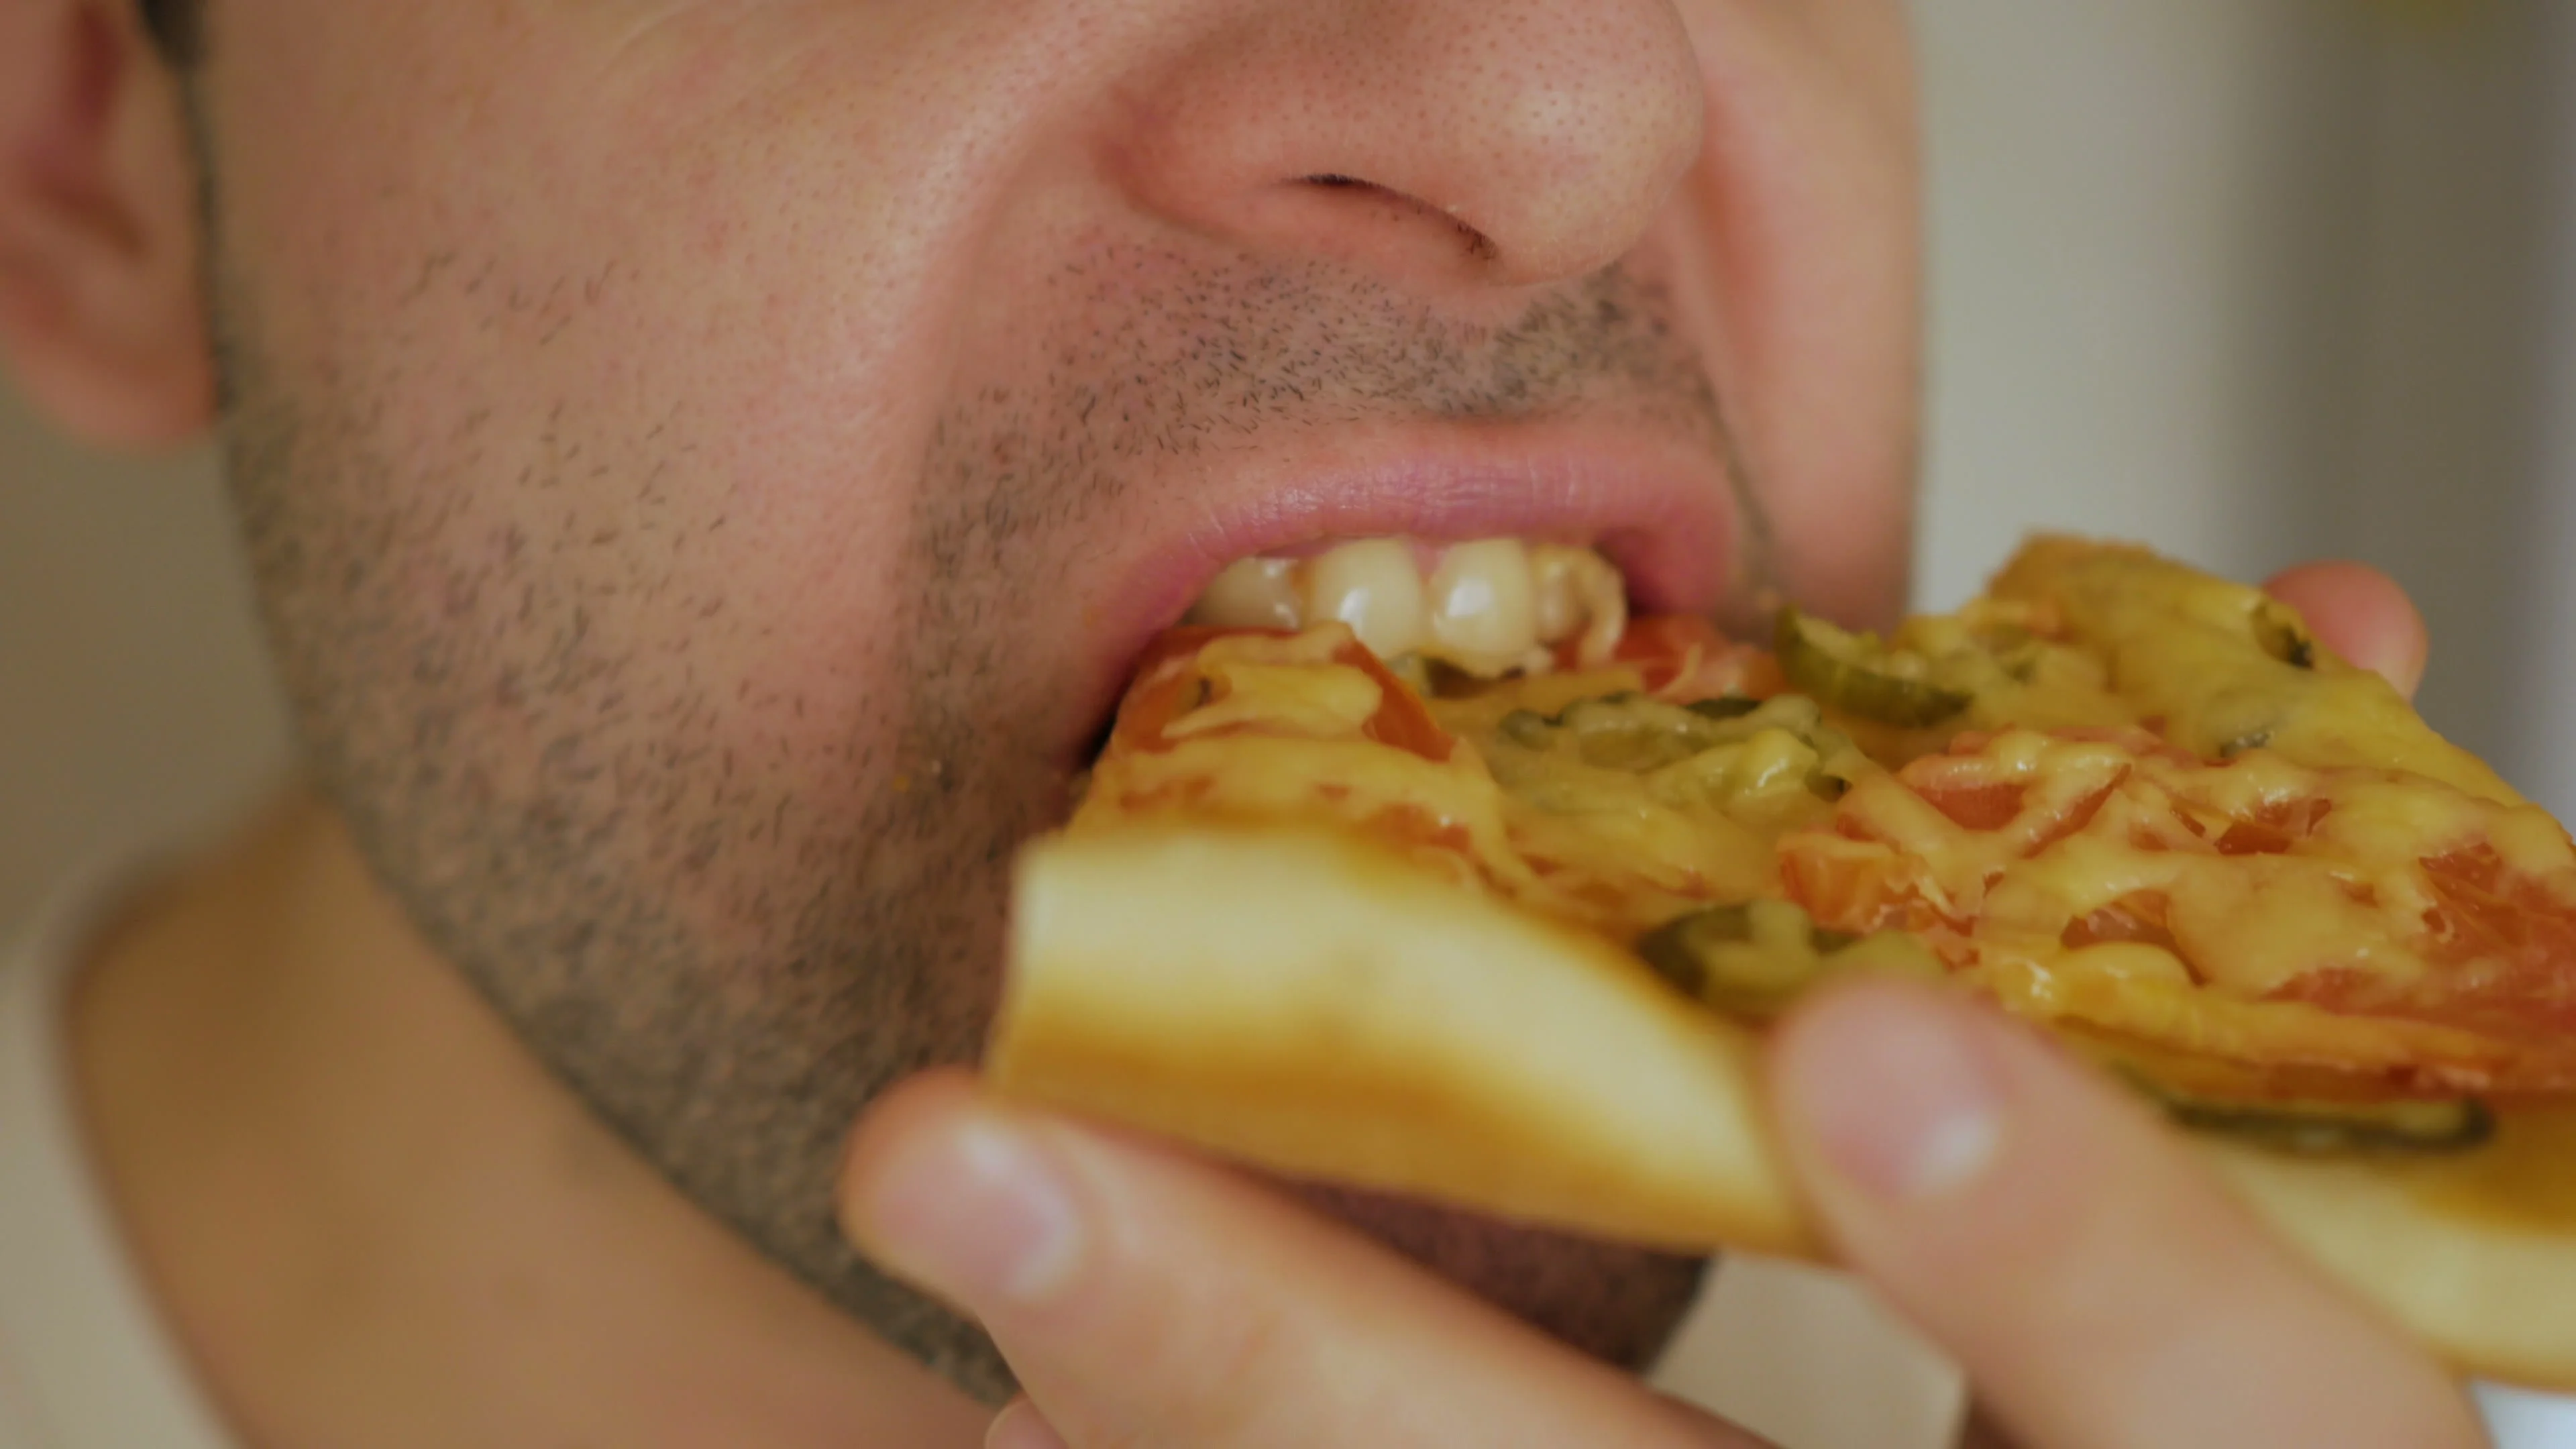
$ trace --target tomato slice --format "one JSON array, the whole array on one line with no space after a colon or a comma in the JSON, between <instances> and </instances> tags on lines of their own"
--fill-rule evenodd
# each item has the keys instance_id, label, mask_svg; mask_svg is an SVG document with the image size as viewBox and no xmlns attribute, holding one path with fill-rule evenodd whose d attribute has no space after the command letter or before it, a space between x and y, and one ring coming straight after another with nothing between
<instances>
[{"instance_id":1,"label":"tomato slice","mask_svg":"<svg viewBox=\"0 0 2576 1449\"><path fill-rule=\"evenodd\" d=\"M1433 719L1424 700L1371 651L1334 626L1339 633L1193 627L1168 631L1141 653L1136 676L1070 828L1180 817L1320 823L1370 838L1400 857L1483 887L1512 873L1499 819L1478 812L1473 775L1456 769L1457 741ZM1346 670L1357 670L1378 686L1375 707L1362 719L1352 707L1304 710L1318 699L1353 699ZM1330 695L1300 697L1293 687L1299 674L1340 676ZM1285 685L1279 698L1252 697L1225 708L1233 689L1264 692ZM1348 768L1360 756L1374 756L1372 767L1354 777ZM1209 659L1212 647L1231 642L1218 661Z\"/></svg>"},{"instance_id":2,"label":"tomato slice","mask_svg":"<svg viewBox=\"0 0 2576 1449\"><path fill-rule=\"evenodd\" d=\"M1770 651L1728 639L1712 622L1696 616L1656 615L1630 621L1613 655L1614 662L1636 666L1646 691L1682 703L1730 695L1767 699L1787 686ZM1577 666L1572 641L1559 648L1559 666L1570 669Z\"/></svg>"},{"instance_id":3,"label":"tomato slice","mask_svg":"<svg viewBox=\"0 0 2576 1449\"><path fill-rule=\"evenodd\" d=\"M1172 747L1165 731L1173 720L1197 705L1204 678L1195 667L1197 655L1212 641L1231 633L1257 633L1286 638L1284 630L1229 630L1205 626L1178 626L1159 634L1141 655L1121 704L1106 752L1133 751L1159 753Z\"/></svg>"},{"instance_id":4,"label":"tomato slice","mask_svg":"<svg viewBox=\"0 0 2576 1449\"><path fill-rule=\"evenodd\" d=\"M1368 738L1437 762L1447 761L1454 749L1456 740L1432 717L1426 702L1367 647L1353 640L1336 651L1334 662L1366 672L1381 688L1381 706L1362 729Z\"/></svg>"},{"instance_id":5,"label":"tomato slice","mask_svg":"<svg viewBox=\"0 0 2576 1449\"><path fill-rule=\"evenodd\" d=\"M2534 880L2511 873L2491 846L2478 845L2421 861L2441 903L2427 913L2426 930L2414 945L2438 970L2434 989L2409 989L2354 970L2325 970L2301 978L2277 993L2278 999L2306 1002L2339 1013L2380 1015L2456 1027L2523 1047L2558 1085L2576 1085L2576 909Z\"/></svg>"}]
</instances>

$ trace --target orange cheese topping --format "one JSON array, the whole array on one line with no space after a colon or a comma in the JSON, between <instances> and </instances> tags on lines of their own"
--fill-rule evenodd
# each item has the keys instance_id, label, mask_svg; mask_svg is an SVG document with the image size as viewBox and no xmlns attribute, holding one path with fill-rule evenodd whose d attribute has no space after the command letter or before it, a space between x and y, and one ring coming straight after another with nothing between
<instances>
[{"instance_id":1,"label":"orange cheese topping","mask_svg":"<svg viewBox=\"0 0 2576 1449\"><path fill-rule=\"evenodd\" d=\"M1958 971L2029 1015L2076 1020L2176 1049L2248 1060L2335 1065L2408 1077L2390 1086L2439 1090L2576 1085L2565 1045L2514 948L2477 937L2457 862L2485 853L2524 896L2524 923L2576 922L2576 853L2557 829L2535 830L2531 808L2477 799L2434 781L2385 770L2311 769L2256 750L2228 763L2195 761L2141 734L2104 740L2007 732L1861 783L1829 826L1780 839L1789 893L1825 923L1854 932L1901 925L1918 931Z\"/></svg>"}]
</instances>

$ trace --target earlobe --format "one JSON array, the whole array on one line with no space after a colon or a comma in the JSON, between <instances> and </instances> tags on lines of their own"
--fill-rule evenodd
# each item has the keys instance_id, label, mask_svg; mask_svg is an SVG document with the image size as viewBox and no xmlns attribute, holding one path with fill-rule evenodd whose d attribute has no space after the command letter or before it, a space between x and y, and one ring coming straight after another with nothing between
<instances>
[{"instance_id":1,"label":"earlobe","mask_svg":"<svg viewBox=\"0 0 2576 1449\"><path fill-rule=\"evenodd\" d=\"M195 182L177 82L155 54L123 0L22 0L0 8L0 342L24 391L66 428L94 443L143 448L183 442L203 431L212 418L212 373L199 280Z\"/></svg>"}]
</instances>

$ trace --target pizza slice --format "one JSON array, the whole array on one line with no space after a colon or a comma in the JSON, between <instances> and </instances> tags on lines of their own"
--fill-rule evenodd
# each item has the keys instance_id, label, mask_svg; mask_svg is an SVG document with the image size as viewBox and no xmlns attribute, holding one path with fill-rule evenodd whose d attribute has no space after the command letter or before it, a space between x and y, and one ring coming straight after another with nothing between
<instances>
[{"instance_id":1,"label":"pizza slice","mask_svg":"<svg viewBox=\"0 0 2576 1449\"><path fill-rule=\"evenodd\" d=\"M1415 627L1382 657L1349 623L1306 617L1291 564L1255 563L1210 596L1216 619L1169 633L1143 662L1069 826L1028 849L1019 872L1008 986L986 1065L1000 1089L1164 1133L1278 1171L1428 1196L1528 1221L1671 1247L1821 1253L1764 1134L1755 1059L1764 1026L1820 981L1874 971L1949 983L2042 1025L2156 1102L2286 1237L2465 1368L2524 1383L2576 1387L2576 850L2558 824L2429 727L2378 677L2333 657L2280 602L2131 548L2040 538L1959 614L1912 620L1883 642L1784 609L1770 640L1733 642L1696 619L1626 619L1609 566L1576 550L1531 550L1525 616L1506 631Z\"/></svg>"}]
</instances>

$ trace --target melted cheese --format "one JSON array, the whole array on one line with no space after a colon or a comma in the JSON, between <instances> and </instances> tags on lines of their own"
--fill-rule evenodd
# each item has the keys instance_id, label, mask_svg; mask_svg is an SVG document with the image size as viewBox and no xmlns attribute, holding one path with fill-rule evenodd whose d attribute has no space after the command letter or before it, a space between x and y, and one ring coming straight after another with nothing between
<instances>
[{"instance_id":1,"label":"melted cheese","mask_svg":"<svg viewBox=\"0 0 2576 1449\"><path fill-rule=\"evenodd\" d=\"M1814 866L1797 877L1877 879L1882 889L1811 902L1821 919L1848 931L1880 924L1886 895L1913 900L1957 927L1934 942L1954 967L2027 1014L2093 1023L2137 1040L2204 1055L2399 1074L2428 1088L2513 1078L2514 1048L2450 1026L2329 1011L2279 996L2323 972L2367 982L2372 1000L2438 1004L2487 967L2457 954L2481 947L2441 938L2430 923L2449 906L2432 866L2450 852L2489 847L2517 887L2576 900L2576 853L2557 827L2535 828L2530 807L2503 805L2397 770L2310 768L2260 750L2226 763L2185 760L2146 740L2087 742L2008 732L1960 754L1916 761L1900 775L1862 782L1831 831L1783 837L1780 851ZM1992 811L1995 788L2020 791L2009 818L1963 826L1938 806L1946 798ZM2098 941L2097 922L2108 919L2115 939Z\"/></svg>"},{"instance_id":2,"label":"melted cheese","mask_svg":"<svg viewBox=\"0 0 2576 1449\"><path fill-rule=\"evenodd\" d=\"M2576 849L2556 823L2427 727L2384 683L2304 641L2300 626L2261 596L2136 552L2042 540L2004 572L1990 597L1949 619L1912 621L1893 640L1974 702L1946 731L1874 729L1788 697L1718 724L1654 700L1621 707L1683 736L1671 749L1603 748L1562 716L1569 706L1639 689L1631 668L1502 681L1427 707L1458 746L1439 762L1368 739L1389 685L1336 659L1347 631L1219 638L1200 653L1201 698L1165 725L1163 748L1115 751L1101 761L1075 829L1165 813L1358 822L1464 881L1625 941L1698 905L1786 896L1842 931L1910 925L1949 965L2017 1009L2204 1056L2476 1083L2509 1049L2463 1028L2334 1012L2277 995L2326 970L2397 993L2442 989L2427 929L2445 902L2425 863L2454 851L2488 851L2517 887L2576 907Z\"/></svg>"},{"instance_id":3,"label":"melted cheese","mask_svg":"<svg viewBox=\"0 0 2576 1449\"><path fill-rule=\"evenodd\" d=\"M2187 1055L2243 1063L2310 1066L2377 1076L2396 1075L2439 1089L2447 1083L2470 1090L2511 1056L2507 1048L2471 1032L2416 1021L2336 1014L2302 1002L2251 1002L2216 996L2204 988L2139 965L2145 957L2135 952L2096 964L2077 951L2031 960L2001 952L1980 967L1975 980L2018 1016L2095 1026L2120 1038Z\"/></svg>"},{"instance_id":4,"label":"melted cheese","mask_svg":"<svg viewBox=\"0 0 2576 1449\"><path fill-rule=\"evenodd\" d=\"M2422 975L2424 963L2408 948L2434 898L2419 861L2421 841L2451 838L2392 830L2385 821L2346 822L2390 798L2419 798L2383 780L2331 781L2276 761L2212 767L2133 757L2113 746L2007 735L1964 763L1996 765L1982 774L2029 787L2019 814L1998 829L1972 830L1957 825L1892 778L1856 799L1848 817L1928 867L1949 913L1977 918L1979 937L2040 955L2093 914L2143 895L2160 899L2164 927L2207 985L2245 998L2266 995L2315 970L2340 967L2398 980ZM2278 855L2222 854L2213 842L2228 819L2249 817L2282 799L2280 776L2287 770L2303 781L2297 798L2321 804L2328 812L2317 834ZM2089 820L2070 832L2066 823L2077 804L2107 793ZM2440 823L2466 832L2476 823L2443 810ZM2196 814L2204 823L2197 832L2183 823Z\"/></svg>"},{"instance_id":5,"label":"melted cheese","mask_svg":"<svg viewBox=\"0 0 2576 1449\"><path fill-rule=\"evenodd\" d=\"M1384 689L1362 669L1342 665L1258 662L1201 657L1206 678L1215 686L1213 700L1175 719L1164 729L1167 738L1190 738L1218 732L1252 729L1317 739L1357 736L1383 703Z\"/></svg>"},{"instance_id":6,"label":"melted cheese","mask_svg":"<svg viewBox=\"0 0 2576 1449\"><path fill-rule=\"evenodd\" d=\"M1179 817L1392 822L1414 843L1431 848L1425 857L1462 856L1489 879L1519 894L1547 896L1506 834L1500 792L1473 752L1463 750L1437 762L1369 740L1355 728L1340 738L1239 733L1185 739L1170 749L1104 758L1070 828L1079 830L1132 821ZM1283 701L1280 715L1302 726L1316 718L1305 701ZM1258 721L1258 713L1239 703L1229 712L1240 724Z\"/></svg>"},{"instance_id":7,"label":"melted cheese","mask_svg":"<svg viewBox=\"0 0 2576 1449\"><path fill-rule=\"evenodd\" d=\"M2029 543L1989 588L1991 599L2044 605L2056 611L2068 636L2104 662L2107 686L2146 717L2161 718L2167 738L2204 757L2219 756L2257 739L2299 765L2404 769L2487 801L2518 805L2522 799L2480 760L2442 739L2384 679L2347 663L2306 635L2304 621L2259 591L2200 573L2140 549L2046 537ZM2277 656L2264 637L2268 628L2295 629L2311 659L2306 667Z\"/></svg>"},{"instance_id":8,"label":"melted cheese","mask_svg":"<svg viewBox=\"0 0 2576 1449\"><path fill-rule=\"evenodd\" d=\"M1515 738L1502 722L1513 715L1551 715L1578 700L1603 697L1600 691L1568 694L1563 680L1543 677L1506 683L1467 699L1433 701L1434 717L1486 761L1504 796L1503 813L1516 848L1545 865L1549 880L1567 894L1594 903L1597 919L1630 937L1694 906L1778 895L1780 887L1773 843L1787 829L1829 820L1832 808L1810 784L1826 768L1851 769L1857 758L1844 751L1830 763L1814 743L1756 717L1739 722L1732 738L1647 769L1590 763L1575 739L1561 738L1534 745Z\"/></svg>"}]
</instances>

